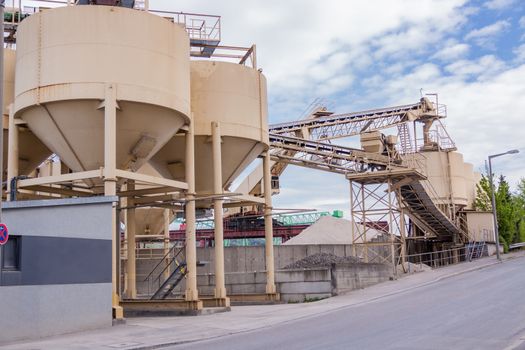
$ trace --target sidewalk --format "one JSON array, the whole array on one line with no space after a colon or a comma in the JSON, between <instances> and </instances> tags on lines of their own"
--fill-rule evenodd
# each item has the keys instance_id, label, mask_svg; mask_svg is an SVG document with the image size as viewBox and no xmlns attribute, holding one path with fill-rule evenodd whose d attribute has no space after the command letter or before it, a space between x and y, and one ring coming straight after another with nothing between
<instances>
[{"instance_id":1,"label":"sidewalk","mask_svg":"<svg viewBox=\"0 0 525 350\"><path fill-rule=\"evenodd\" d=\"M2 349L147 349L155 348L165 345L171 345L223 336L268 327L298 319L310 317L335 310L371 302L380 298L384 298L437 282L443 279L494 265L499 263L494 256L474 261L451 266L407 276L395 281L386 282L342 296L335 297L311 303L299 304L287 304L233 307L231 312L199 316L138 318L131 318L127 320L127 324L117 326L107 329L97 330L53 337L31 342L19 342L0 347ZM503 260L525 257L525 251L504 255Z\"/></svg>"}]
</instances>

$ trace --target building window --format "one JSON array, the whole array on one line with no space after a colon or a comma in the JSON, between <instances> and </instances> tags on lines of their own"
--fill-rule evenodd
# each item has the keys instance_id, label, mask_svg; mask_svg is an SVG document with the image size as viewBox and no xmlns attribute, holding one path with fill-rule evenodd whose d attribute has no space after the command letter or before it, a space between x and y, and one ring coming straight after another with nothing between
<instances>
[{"instance_id":1,"label":"building window","mask_svg":"<svg viewBox=\"0 0 525 350\"><path fill-rule=\"evenodd\" d=\"M20 252L21 244L20 236L10 236L8 241L2 248L2 254L1 269L4 271L11 271L20 269Z\"/></svg>"}]
</instances>

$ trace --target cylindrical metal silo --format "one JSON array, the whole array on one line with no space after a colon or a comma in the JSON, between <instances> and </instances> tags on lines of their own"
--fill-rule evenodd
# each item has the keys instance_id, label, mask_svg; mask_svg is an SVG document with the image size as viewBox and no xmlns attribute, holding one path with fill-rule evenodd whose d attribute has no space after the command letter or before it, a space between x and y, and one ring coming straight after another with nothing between
<instances>
[{"instance_id":1,"label":"cylindrical metal silo","mask_svg":"<svg viewBox=\"0 0 525 350\"><path fill-rule=\"evenodd\" d=\"M18 169L17 175L27 175L31 172L47 158L51 155L51 151L26 127L20 126L18 129L18 161L16 165ZM4 68L3 95L4 99L3 122L3 166L4 172L7 172L8 160L8 145L9 105L13 103L14 99L15 71L15 66L16 54L14 50L5 48L4 51ZM3 176L6 181L10 180Z\"/></svg>"},{"instance_id":2,"label":"cylindrical metal silo","mask_svg":"<svg viewBox=\"0 0 525 350\"><path fill-rule=\"evenodd\" d=\"M40 12L24 20L18 29L15 95L15 115L26 121L33 132L74 171L92 170L104 166L104 102L106 88L111 84L116 90L117 107L116 156L118 168L136 170L154 154L189 120L190 110L189 39L184 29L163 18L146 12L107 6L69 6Z\"/></svg>"},{"instance_id":3,"label":"cylindrical metal silo","mask_svg":"<svg viewBox=\"0 0 525 350\"><path fill-rule=\"evenodd\" d=\"M467 209L473 209L473 204L476 197L476 186L477 182L475 177L473 164L469 163L464 163L464 170L463 174L465 179L466 192L467 196Z\"/></svg>"},{"instance_id":4,"label":"cylindrical metal silo","mask_svg":"<svg viewBox=\"0 0 525 350\"><path fill-rule=\"evenodd\" d=\"M202 193L213 193L212 157L212 122L218 123L220 127L222 159L222 174L223 188L227 188L230 183L258 156L268 147L267 105L266 84L265 77L255 69L232 63L208 61L191 61L191 105L195 128L195 157L196 191ZM185 156L184 151L184 140L182 136L175 136L154 156L150 162L163 176L176 179L182 179L184 175Z\"/></svg>"},{"instance_id":5,"label":"cylindrical metal silo","mask_svg":"<svg viewBox=\"0 0 525 350\"><path fill-rule=\"evenodd\" d=\"M451 152L429 151L422 154L426 158L424 173L427 177L427 181L432 188L431 198L438 204L453 204L459 206L467 206L467 197L466 184L464 174L464 164L462 154L457 152Z\"/></svg>"}]
</instances>

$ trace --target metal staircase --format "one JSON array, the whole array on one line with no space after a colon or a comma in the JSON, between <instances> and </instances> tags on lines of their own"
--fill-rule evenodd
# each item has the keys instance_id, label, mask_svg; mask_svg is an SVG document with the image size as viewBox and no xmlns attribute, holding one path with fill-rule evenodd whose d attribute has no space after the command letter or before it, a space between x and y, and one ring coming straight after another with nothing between
<instances>
[{"instance_id":1,"label":"metal staircase","mask_svg":"<svg viewBox=\"0 0 525 350\"><path fill-rule=\"evenodd\" d=\"M486 242L482 241L483 242L472 242L467 245L467 255L468 261L471 261L482 257L486 254L485 252Z\"/></svg>"},{"instance_id":2,"label":"metal staircase","mask_svg":"<svg viewBox=\"0 0 525 350\"><path fill-rule=\"evenodd\" d=\"M408 127L406 123L402 124L397 125L398 130L399 140L399 152L402 154L414 153L414 150L411 143L410 133Z\"/></svg>"},{"instance_id":3,"label":"metal staircase","mask_svg":"<svg viewBox=\"0 0 525 350\"><path fill-rule=\"evenodd\" d=\"M187 267L184 253L186 248L173 246L159 261L143 281L148 283L148 290L151 295L150 300L160 300L168 298L177 286L187 274ZM153 294L150 290L154 290Z\"/></svg>"}]
</instances>

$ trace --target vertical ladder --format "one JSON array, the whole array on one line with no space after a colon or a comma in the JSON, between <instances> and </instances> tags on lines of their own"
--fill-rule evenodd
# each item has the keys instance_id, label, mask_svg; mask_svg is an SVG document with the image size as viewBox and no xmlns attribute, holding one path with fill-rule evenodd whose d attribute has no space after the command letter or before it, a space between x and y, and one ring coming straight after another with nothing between
<instances>
[{"instance_id":1,"label":"vertical ladder","mask_svg":"<svg viewBox=\"0 0 525 350\"><path fill-rule=\"evenodd\" d=\"M399 142L399 150L401 154L405 154L412 153L413 149L411 141L410 134L408 127L406 123L404 123L397 126L398 130Z\"/></svg>"}]
</instances>

